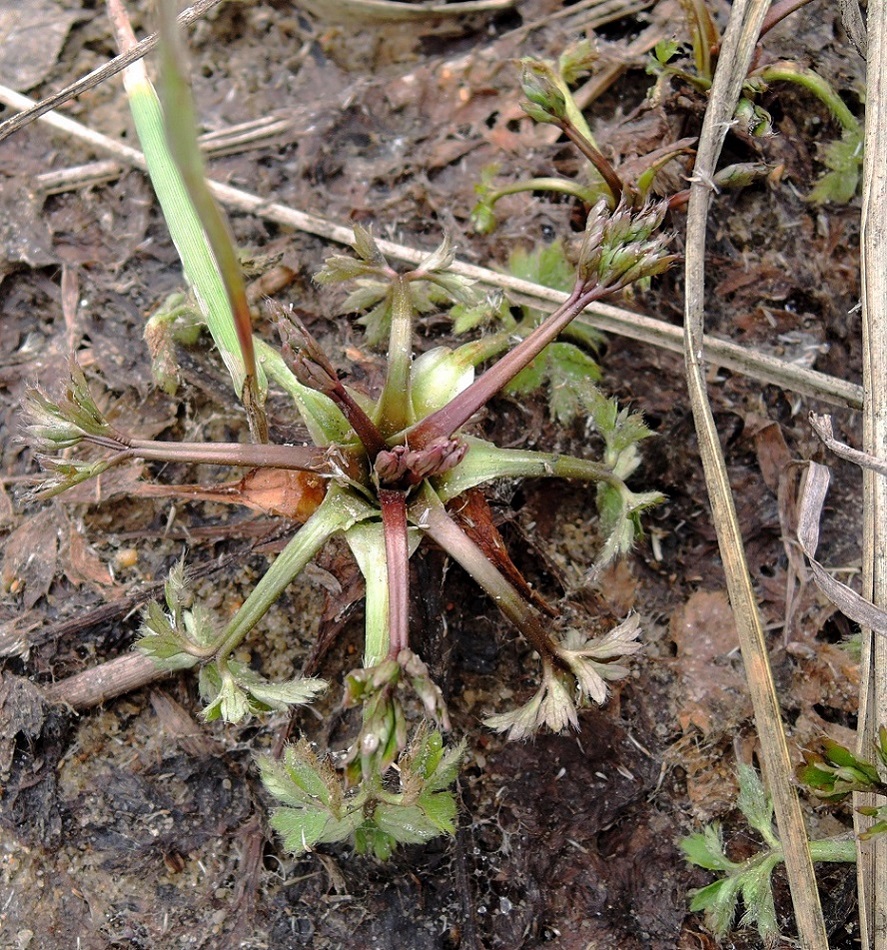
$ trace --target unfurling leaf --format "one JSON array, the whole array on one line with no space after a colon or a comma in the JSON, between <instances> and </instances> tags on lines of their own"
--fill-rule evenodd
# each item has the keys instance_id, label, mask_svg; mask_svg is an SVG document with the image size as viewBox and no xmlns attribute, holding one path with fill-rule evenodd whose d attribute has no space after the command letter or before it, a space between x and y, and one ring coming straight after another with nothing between
<instances>
[{"instance_id":1,"label":"unfurling leaf","mask_svg":"<svg viewBox=\"0 0 887 950\"><path fill-rule=\"evenodd\" d=\"M290 706L310 703L327 687L325 681L317 679L299 678L280 683L269 682L245 664L229 659L221 670L217 662L208 663L200 671L199 683L201 696L207 704L203 714L206 721L219 719L237 724L248 715L284 710Z\"/></svg>"},{"instance_id":2,"label":"unfurling leaf","mask_svg":"<svg viewBox=\"0 0 887 950\"><path fill-rule=\"evenodd\" d=\"M698 866L711 870L728 871L739 866L734 862L730 861L724 852L720 824L716 822L706 826L703 831L692 834L681 839L680 846L689 862Z\"/></svg>"},{"instance_id":3,"label":"unfurling leaf","mask_svg":"<svg viewBox=\"0 0 887 950\"><path fill-rule=\"evenodd\" d=\"M359 804L350 805L344 800L338 779L327 762L318 758L306 741L302 739L298 744L287 746L281 759L276 760L270 756L261 756L258 761L262 781L268 791L285 806L274 809L270 821L272 828L282 836L284 847L295 854L309 850L318 843L332 843L347 840L363 822L363 812Z\"/></svg>"},{"instance_id":4,"label":"unfurling leaf","mask_svg":"<svg viewBox=\"0 0 887 950\"><path fill-rule=\"evenodd\" d=\"M170 572L164 587L164 592L168 613L156 602L151 602L144 612L140 638L135 645L138 650L149 657L162 669L175 670L193 667L204 658L212 654L212 645L218 638L219 632L209 612L199 603L187 610L188 599L183 563L181 559Z\"/></svg>"}]
</instances>

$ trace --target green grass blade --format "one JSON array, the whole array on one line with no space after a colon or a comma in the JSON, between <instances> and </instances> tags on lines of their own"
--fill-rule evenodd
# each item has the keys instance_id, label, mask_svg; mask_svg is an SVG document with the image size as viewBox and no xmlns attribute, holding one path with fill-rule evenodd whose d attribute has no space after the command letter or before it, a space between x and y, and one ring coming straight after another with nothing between
<instances>
[{"instance_id":1,"label":"green grass blade","mask_svg":"<svg viewBox=\"0 0 887 950\"><path fill-rule=\"evenodd\" d=\"M159 3L160 35L161 86L164 122L167 144L211 250L230 305L229 320L233 320L246 385L250 387L249 397L238 388L238 394L250 399L249 406L259 401L256 386L256 364L249 303L233 237L226 217L207 187L203 157L197 141L195 108L185 70L186 57L175 19L174 5L168 0ZM231 325L226 319L226 329Z\"/></svg>"},{"instance_id":2,"label":"green grass blade","mask_svg":"<svg viewBox=\"0 0 887 950\"><path fill-rule=\"evenodd\" d=\"M198 299L208 327L231 377L236 393L242 398L246 381L251 376L250 365L255 366L254 356L245 358L228 294L206 233L167 143L161 103L147 75L143 61L138 61L125 69L124 82L137 133L147 164L148 172L172 239L181 260L185 277ZM133 40L121 3L109 3L120 47L125 49ZM261 368L252 369L258 391L263 391L266 384ZM249 333L248 353L252 353L252 337Z\"/></svg>"}]
</instances>

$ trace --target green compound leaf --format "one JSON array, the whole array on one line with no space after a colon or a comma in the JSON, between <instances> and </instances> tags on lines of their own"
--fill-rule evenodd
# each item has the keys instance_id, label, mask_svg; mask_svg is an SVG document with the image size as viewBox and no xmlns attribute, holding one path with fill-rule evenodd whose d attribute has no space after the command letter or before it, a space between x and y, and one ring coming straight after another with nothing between
<instances>
[{"instance_id":1,"label":"green compound leaf","mask_svg":"<svg viewBox=\"0 0 887 950\"><path fill-rule=\"evenodd\" d=\"M704 828L702 832L692 834L681 839L680 846L689 862L709 870L728 871L739 866L729 860L724 852L720 823L714 822Z\"/></svg>"},{"instance_id":2,"label":"green compound leaf","mask_svg":"<svg viewBox=\"0 0 887 950\"><path fill-rule=\"evenodd\" d=\"M829 143L820 149L820 158L829 170L818 180L807 199L816 204L834 203L839 204L846 204L855 196L861 175L863 158L862 142L857 131L845 130L841 139Z\"/></svg>"},{"instance_id":3,"label":"green compound leaf","mask_svg":"<svg viewBox=\"0 0 887 950\"><path fill-rule=\"evenodd\" d=\"M752 767L739 764L740 792L737 803L749 822L764 838L764 847L742 863L732 862L725 854L719 825L713 824L681 840L680 845L690 863L724 874L721 879L691 893L690 910L705 912L706 924L716 936L724 936L732 925L741 901L744 910L740 925L756 927L764 946L773 946L779 936L772 885L772 874L775 867L784 860L783 848L772 826L772 806L762 782ZM812 861L842 862L854 861L856 856L855 841L840 837L809 842Z\"/></svg>"},{"instance_id":4,"label":"green compound leaf","mask_svg":"<svg viewBox=\"0 0 887 950\"><path fill-rule=\"evenodd\" d=\"M200 671L199 684L201 697L207 704L203 714L205 721L220 719L233 723L238 723L248 716L276 710L284 710L291 705L306 704L312 701L327 685L324 680L300 678L281 683L271 683L244 664L229 659L223 671L216 662L206 664Z\"/></svg>"},{"instance_id":5,"label":"green compound leaf","mask_svg":"<svg viewBox=\"0 0 887 950\"><path fill-rule=\"evenodd\" d=\"M282 836L285 849L297 854L309 850L318 843L334 843L349 839L364 820L362 807L356 800L346 804L336 775L326 760L320 760L306 741L302 740L296 744L288 746L279 761L267 755L259 757L258 763L262 780L267 790L287 807L274 808L269 824Z\"/></svg>"},{"instance_id":6,"label":"green compound leaf","mask_svg":"<svg viewBox=\"0 0 887 950\"><path fill-rule=\"evenodd\" d=\"M400 805L381 803L376 806L373 821L377 830L397 842L403 844L422 844L440 835L443 830L432 821L419 805ZM455 813L455 804L453 800L453 813Z\"/></svg>"},{"instance_id":7,"label":"green compound leaf","mask_svg":"<svg viewBox=\"0 0 887 950\"><path fill-rule=\"evenodd\" d=\"M304 738L296 744L287 745L280 760L267 755L259 756L258 763L263 784L272 795L286 805L293 807L309 806L326 808L333 814L339 815L341 811L342 797L340 786L334 772L326 761L319 758Z\"/></svg>"},{"instance_id":8,"label":"green compound leaf","mask_svg":"<svg viewBox=\"0 0 887 950\"><path fill-rule=\"evenodd\" d=\"M691 911L704 911L707 925L715 935L722 936L727 933L735 916L741 888L740 879L733 877L728 877L692 892L690 907Z\"/></svg>"},{"instance_id":9,"label":"green compound leaf","mask_svg":"<svg viewBox=\"0 0 887 950\"><path fill-rule=\"evenodd\" d=\"M358 827L355 831L355 848L358 854L374 854L379 861L387 861L396 849L398 842L393 836L379 829L375 823L368 821Z\"/></svg>"},{"instance_id":10,"label":"green compound leaf","mask_svg":"<svg viewBox=\"0 0 887 950\"><path fill-rule=\"evenodd\" d=\"M270 682L247 667L238 665L240 670L236 675L238 684L247 690L252 699L269 710L283 710L292 705L300 705L312 702L328 686L324 680L311 678L299 677L284 682ZM234 666L233 662L228 666Z\"/></svg>"},{"instance_id":11,"label":"green compound leaf","mask_svg":"<svg viewBox=\"0 0 887 950\"><path fill-rule=\"evenodd\" d=\"M214 662L201 667L198 682L201 697L207 704L202 715L206 723L220 719L235 724L243 720L251 711L249 699L245 691L237 685L230 673L223 676Z\"/></svg>"},{"instance_id":12,"label":"green compound leaf","mask_svg":"<svg viewBox=\"0 0 887 950\"><path fill-rule=\"evenodd\" d=\"M770 946L775 942L779 935L771 878L774 867L780 858L772 856L741 877L741 893L745 909L740 925L756 927L765 945Z\"/></svg>"},{"instance_id":13,"label":"green compound leaf","mask_svg":"<svg viewBox=\"0 0 887 950\"><path fill-rule=\"evenodd\" d=\"M429 792L420 796L417 804L418 808L423 812L428 820L437 830L436 834L454 835L456 829L455 824L457 812L457 808L454 795L449 792Z\"/></svg>"},{"instance_id":14,"label":"green compound leaf","mask_svg":"<svg viewBox=\"0 0 887 950\"><path fill-rule=\"evenodd\" d=\"M190 609L184 609L189 600L187 593L184 570L184 563L181 559L170 572L164 590L167 612L156 602L151 602L143 612L142 635L135 645L136 649L148 656L160 667L167 670L187 669L196 665L218 639L219 632L213 618L208 610L198 603Z\"/></svg>"},{"instance_id":15,"label":"green compound leaf","mask_svg":"<svg viewBox=\"0 0 887 950\"><path fill-rule=\"evenodd\" d=\"M857 810L861 813L870 817L880 819L859 835L860 840L866 841L884 833L887 829L887 806L883 805L878 807L861 807Z\"/></svg>"},{"instance_id":16,"label":"green compound leaf","mask_svg":"<svg viewBox=\"0 0 887 950\"><path fill-rule=\"evenodd\" d=\"M547 287L567 292L572 288L575 278L575 267L567 260L562 241L558 239L548 244L538 245L532 249L517 248L509 256L508 269L512 275L521 279L541 284Z\"/></svg>"},{"instance_id":17,"label":"green compound leaf","mask_svg":"<svg viewBox=\"0 0 887 950\"><path fill-rule=\"evenodd\" d=\"M199 661L199 657L188 653L188 640L181 631L172 625L169 617L155 601L147 606L143 616L142 635L136 643L136 649L153 660L160 668L172 671L194 667Z\"/></svg>"}]
</instances>

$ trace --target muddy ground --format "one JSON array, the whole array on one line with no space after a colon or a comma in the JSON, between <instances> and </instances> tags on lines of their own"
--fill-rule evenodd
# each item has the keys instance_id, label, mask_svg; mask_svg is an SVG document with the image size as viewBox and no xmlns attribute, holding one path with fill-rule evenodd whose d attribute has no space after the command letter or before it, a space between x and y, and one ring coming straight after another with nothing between
<instances>
[{"instance_id":1,"label":"muddy ground","mask_svg":"<svg viewBox=\"0 0 887 950\"><path fill-rule=\"evenodd\" d=\"M653 431L634 487L666 493L635 553L592 586L584 578L597 546L594 500L583 486L524 483L498 487L493 506L518 565L543 594L605 630L633 609L642 619L645 648L605 707L583 712L580 733L509 746L481 726L481 717L532 695L537 665L485 597L433 549L415 558L417 645L446 691L456 735L468 737L469 752L460 783L461 823L456 839L402 849L386 865L333 847L293 860L269 834L253 757L287 727L280 717L240 727L201 724L195 678L181 674L79 714L43 701L41 689L129 651L139 626L138 609L181 555L204 572L195 593L223 616L235 610L294 525L240 507L146 494L141 485L220 481L225 473L135 464L51 504L28 501L39 467L20 434L22 393L35 380L50 389L63 380L72 347L108 409L140 438L245 439L245 424L217 360L205 344L178 351L183 380L175 398L153 387L144 322L182 282L175 254L143 174L128 169L107 181L50 194L36 176L106 156L36 123L0 145L0 276L0 526L3 532L2 671L0 947L7 948L507 948L708 948L716 945L686 895L711 877L685 864L676 842L708 820L722 819L735 856L750 854L754 842L735 812L735 760L753 756L755 738L678 356L611 335L602 346L603 387L645 416ZM553 57L582 34L601 5L522 0L497 15L422 20L403 26L327 22L287 0L227 2L190 29L196 98L205 132L274 114L288 121L273 139L210 161L211 176L341 224L361 223L403 244L430 249L449 230L466 261L502 268L512 248L574 235L581 217L570 200L521 193L502 202L499 229L479 237L467 220L482 169L496 162L502 180L582 173L575 153L520 116L517 58ZM858 205L817 207L804 200L822 167L817 150L839 130L818 102L783 85L762 95L778 134L764 139L728 136L730 161L764 160L778 170L769 180L717 197L710 224L707 320L712 333L859 382ZM854 631L797 571L790 526L797 459L829 460L835 472L820 552L825 563L852 574L859 561L860 479L852 467L826 458L805 421L815 401L712 368L710 388L796 760L824 732L846 741L855 725L858 667L843 642ZM628 46L640 36L685 36L677 3L618 8L598 31L602 57L595 75L623 63L589 113L595 134L616 164L699 130L704 101L679 84L657 108L643 105L652 80ZM286 594L248 645L252 659L273 676L293 675L322 639L321 674L334 682L356 664L362 621L354 571L343 551L332 550ZM233 214L234 231L261 271L276 263L292 272L276 299L295 303L345 371L372 381L381 363L351 319L334 315L342 294L313 288L311 279L333 244L250 216ZM88 0L45 2L28 45L1 65L2 80L38 99L106 61L115 53L102 4ZM833 4L818 0L767 36L763 55L813 66L830 79L857 113L863 65L841 32ZM582 421L566 429L552 424L542 396L518 402L501 398L479 423L499 441L592 455L598 447ZM118 76L65 107L68 114L114 138L134 139ZM823 901L835 948L856 946L853 868L837 866L822 873ZM678 325L683 309L678 267L625 305ZM282 396L270 405L275 439L298 439L299 422ZM345 734L303 713L292 727L340 749ZM816 834L835 834L849 817L808 803ZM430 316L421 327L420 348L448 339L449 322ZM686 155L660 184L666 193L681 188L691 160ZM836 410L838 432L858 445L859 417ZM793 931L785 887L777 874L777 903L788 935ZM756 933L738 930L726 946L759 947ZM137 32L147 32L146 4L133 4ZM683 214L671 217L680 253Z\"/></svg>"}]
</instances>

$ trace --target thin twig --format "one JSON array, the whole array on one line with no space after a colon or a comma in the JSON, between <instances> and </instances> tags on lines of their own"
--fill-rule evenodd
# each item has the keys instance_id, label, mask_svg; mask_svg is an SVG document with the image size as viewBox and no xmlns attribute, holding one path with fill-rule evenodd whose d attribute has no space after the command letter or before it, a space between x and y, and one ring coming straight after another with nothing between
<instances>
[{"instance_id":1,"label":"thin twig","mask_svg":"<svg viewBox=\"0 0 887 950\"><path fill-rule=\"evenodd\" d=\"M157 45L158 39L157 33L152 33L130 50L122 54L56 93L30 105L26 110L0 123L0 141L57 107L105 81L143 57ZM203 16L224 0L199 0L180 14L178 20L179 26L187 26Z\"/></svg>"},{"instance_id":2,"label":"thin twig","mask_svg":"<svg viewBox=\"0 0 887 950\"><path fill-rule=\"evenodd\" d=\"M67 705L77 710L88 709L160 679L173 675L173 671L161 669L150 657L137 653L128 653L53 684L45 692L48 701L53 704Z\"/></svg>"},{"instance_id":3,"label":"thin twig","mask_svg":"<svg viewBox=\"0 0 887 950\"><path fill-rule=\"evenodd\" d=\"M571 18L581 20L583 29L592 30L617 20L640 12L653 5L654 0L578 0L578 2L554 13L546 15L516 28L504 36L510 38L525 36L535 30L543 28L560 19Z\"/></svg>"},{"instance_id":4,"label":"thin twig","mask_svg":"<svg viewBox=\"0 0 887 950\"><path fill-rule=\"evenodd\" d=\"M880 459L887 459L887 329L887 233L883 227L887 216L887 181L883 173L883 157L887 142L887 5L884 0L871 0L868 7L868 52L861 229L862 302L863 306L863 378L867 398L863 414L863 452ZM863 569L862 596L877 608L887 607L887 565L885 561L885 517L887 513L887 478L866 469L863 474ZM868 950L884 950L887 943L887 837L882 835L858 844L858 878L863 946ZM887 641L865 629L862 634L860 703L857 751L867 757L876 743L879 727L887 722ZM871 822L855 813L855 828L863 831ZM881 804L869 796L858 796L862 805Z\"/></svg>"},{"instance_id":5,"label":"thin twig","mask_svg":"<svg viewBox=\"0 0 887 950\"><path fill-rule=\"evenodd\" d=\"M429 4L404 2L400 0L301 0L301 5L311 13L326 21L356 25L391 23L407 23L443 17L501 12L514 6L517 0L458 0L454 2Z\"/></svg>"},{"instance_id":6,"label":"thin twig","mask_svg":"<svg viewBox=\"0 0 887 950\"><path fill-rule=\"evenodd\" d=\"M143 606L149 601L162 596L165 580L160 580L143 585L119 598L78 612L75 616L28 631L17 632L13 625L3 625L9 629L0 628L0 657L24 655L42 645L78 635L91 628L107 625L126 617ZM186 583L190 584L202 579L213 576L235 565L242 565L244 558L255 551L265 538L238 546L236 551L214 560L195 564L186 569ZM61 681L56 685L61 688Z\"/></svg>"},{"instance_id":7,"label":"thin twig","mask_svg":"<svg viewBox=\"0 0 887 950\"><path fill-rule=\"evenodd\" d=\"M887 459L880 459L852 447L838 440L834 437L831 417L811 413L809 419L811 426L826 448L841 458L865 469L869 469L880 474L887 476Z\"/></svg>"},{"instance_id":8,"label":"thin twig","mask_svg":"<svg viewBox=\"0 0 887 950\"><path fill-rule=\"evenodd\" d=\"M711 184L717 162L770 0L735 0L724 37L701 134L689 201L686 243L686 286L685 357L689 392L711 506L742 653L761 749L761 757L785 854L785 863L801 944L808 950L827 950L828 943L802 811L793 782L793 772L756 597L751 582L728 475L706 388L703 343L706 222L713 191Z\"/></svg>"}]
</instances>

